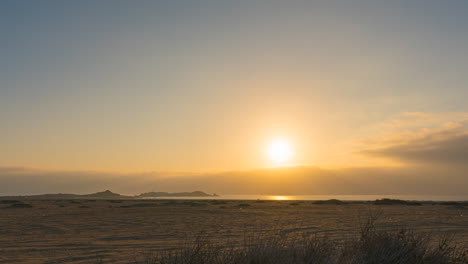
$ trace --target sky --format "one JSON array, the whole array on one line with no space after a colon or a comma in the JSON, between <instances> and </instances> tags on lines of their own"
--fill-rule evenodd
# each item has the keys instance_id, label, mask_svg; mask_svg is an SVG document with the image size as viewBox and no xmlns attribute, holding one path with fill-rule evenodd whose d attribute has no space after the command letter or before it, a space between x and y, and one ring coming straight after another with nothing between
<instances>
[{"instance_id":1,"label":"sky","mask_svg":"<svg viewBox=\"0 0 468 264\"><path fill-rule=\"evenodd\" d=\"M118 1L7 1L0 4L0 180L10 183L0 193L33 193L66 190L81 192L106 185L110 177L143 183L133 188L116 187L127 193L143 187L147 181L155 181L152 188L187 190L194 186L224 193L314 193L319 191L300 187L314 185L318 179L327 181L323 190L342 194L372 192L362 186L364 175L372 179L374 191L408 193L431 192L444 193L461 192L460 183L468 183L468 71L468 3L464 1L343 1ZM268 154L269 146L278 140L287 141L291 155L286 163L276 164ZM276 186L270 174L270 169L289 172ZM245 190L247 185L270 180L269 188ZM342 190L332 183L350 179L353 186ZM432 187L422 191L416 182L429 181ZM225 183L238 176L242 179L226 190ZM46 185L29 184L30 177ZM381 177L397 185L384 184Z\"/></svg>"}]
</instances>

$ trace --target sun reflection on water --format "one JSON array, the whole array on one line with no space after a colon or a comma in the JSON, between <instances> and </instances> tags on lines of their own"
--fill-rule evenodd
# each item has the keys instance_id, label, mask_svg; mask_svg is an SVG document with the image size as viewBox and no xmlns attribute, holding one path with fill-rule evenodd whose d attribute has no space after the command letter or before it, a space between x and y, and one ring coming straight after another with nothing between
<instances>
[{"instance_id":1,"label":"sun reflection on water","mask_svg":"<svg viewBox=\"0 0 468 264\"><path fill-rule=\"evenodd\" d=\"M285 196L271 196L271 198L269 199L274 200L289 200L289 197Z\"/></svg>"}]
</instances>

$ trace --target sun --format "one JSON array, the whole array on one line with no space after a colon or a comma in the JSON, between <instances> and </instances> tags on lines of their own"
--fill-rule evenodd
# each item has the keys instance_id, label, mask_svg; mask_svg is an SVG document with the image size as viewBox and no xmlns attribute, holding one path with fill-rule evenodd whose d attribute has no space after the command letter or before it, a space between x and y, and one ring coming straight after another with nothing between
<instances>
[{"instance_id":1,"label":"sun","mask_svg":"<svg viewBox=\"0 0 468 264\"><path fill-rule=\"evenodd\" d=\"M269 145L267 153L272 162L273 162L278 165L283 165L287 163L291 159L293 152L291 145L287 140L282 139L278 139L273 141Z\"/></svg>"}]
</instances>

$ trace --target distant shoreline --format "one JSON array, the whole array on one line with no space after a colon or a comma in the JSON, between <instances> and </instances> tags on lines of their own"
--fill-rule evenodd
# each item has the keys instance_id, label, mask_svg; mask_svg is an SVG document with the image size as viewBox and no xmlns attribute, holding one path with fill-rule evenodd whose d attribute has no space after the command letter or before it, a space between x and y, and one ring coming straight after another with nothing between
<instances>
[{"instance_id":1,"label":"distant shoreline","mask_svg":"<svg viewBox=\"0 0 468 264\"><path fill-rule=\"evenodd\" d=\"M149 192L138 195L133 196L123 195L108 190L104 191L91 194L65 194L61 193L51 194L29 195L4 196L0 196L0 200L16 199L29 200L54 200L61 199L59 200L70 199L109 199L140 199L172 197L178 197L182 198L187 197L197 198L206 197L218 197L218 194L208 194L204 192L200 191L186 192L173 193L165 192Z\"/></svg>"},{"instance_id":2,"label":"distant shoreline","mask_svg":"<svg viewBox=\"0 0 468 264\"><path fill-rule=\"evenodd\" d=\"M254 201L259 200L270 201L331 201L329 200L341 201L346 204L349 203L355 203L370 202L383 199L398 200L408 202L430 203L433 202L460 202L458 203L468 202L468 195L224 195L210 194L200 191L171 193L167 192L149 192L136 195L123 195L106 190L106 191L89 194L64 194L60 193L56 194L28 195L20 195L0 196L0 200L70 200L77 199L100 200L171 200L227 200Z\"/></svg>"}]
</instances>

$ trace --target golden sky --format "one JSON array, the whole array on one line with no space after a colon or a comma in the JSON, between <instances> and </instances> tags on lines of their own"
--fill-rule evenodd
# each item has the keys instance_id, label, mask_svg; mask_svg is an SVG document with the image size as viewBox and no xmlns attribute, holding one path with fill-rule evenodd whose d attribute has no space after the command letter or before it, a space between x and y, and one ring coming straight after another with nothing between
<instances>
[{"instance_id":1,"label":"golden sky","mask_svg":"<svg viewBox=\"0 0 468 264\"><path fill-rule=\"evenodd\" d=\"M365 2L242 1L130 2L125 1L60 3L43 2L7 3L0 12L0 27L5 45L0 50L3 56L0 62L0 166L6 168L29 168L41 171L93 171L122 174L155 172L191 174L243 171L282 166L320 167L325 169L391 167L435 165L446 168L461 165L464 160L468 117L467 90L468 35L465 3L387 1ZM275 155L271 150L278 142L282 144Z\"/></svg>"}]
</instances>

